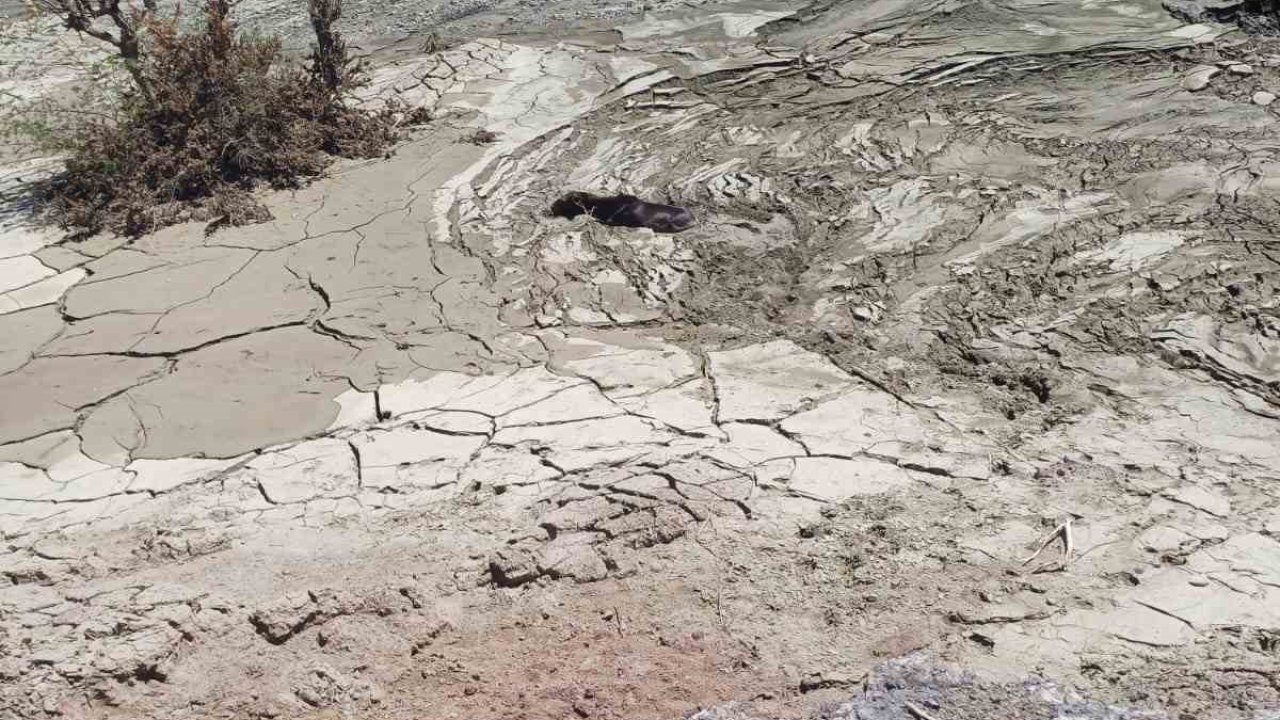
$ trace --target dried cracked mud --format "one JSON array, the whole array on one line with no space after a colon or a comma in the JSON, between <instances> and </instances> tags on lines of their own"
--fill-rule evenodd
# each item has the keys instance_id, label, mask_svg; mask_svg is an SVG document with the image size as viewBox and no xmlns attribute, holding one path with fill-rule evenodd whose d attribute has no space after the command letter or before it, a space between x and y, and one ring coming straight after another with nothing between
<instances>
[{"instance_id":1,"label":"dried cracked mud","mask_svg":"<svg viewBox=\"0 0 1280 720\"><path fill-rule=\"evenodd\" d=\"M1280 41L1174 17L1153 0L868 2L685 4L541 15L515 32L475 33L444 52L422 54L415 37L381 45L370 103L396 96L437 116L385 160L344 164L306 189L267 197L274 222L211 232L193 222L137 239L72 239L33 224L17 200L5 207L0 237L0 718L862 718L1142 718L1259 720L1280 718L1280 158L1273 93L1280 93ZM693 208L700 224L677 236L548 217L545 209L565 191L625 192ZM12 189L50 163L28 157L5 170ZM403 7L384 21L412 25L418 9ZM1024 562L1064 524L1070 536Z\"/></svg>"}]
</instances>

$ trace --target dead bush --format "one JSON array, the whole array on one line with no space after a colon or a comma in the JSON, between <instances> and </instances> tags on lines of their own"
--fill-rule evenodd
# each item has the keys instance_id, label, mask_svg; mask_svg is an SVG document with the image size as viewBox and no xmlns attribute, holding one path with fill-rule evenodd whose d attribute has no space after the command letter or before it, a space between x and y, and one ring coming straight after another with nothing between
<instances>
[{"instance_id":1,"label":"dead bush","mask_svg":"<svg viewBox=\"0 0 1280 720\"><path fill-rule=\"evenodd\" d=\"M419 52L426 54L435 54L450 49L458 44L456 40L449 39L441 35L435 31L430 31L422 40L418 48Z\"/></svg>"},{"instance_id":2,"label":"dead bush","mask_svg":"<svg viewBox=\"0 0 1280 720\"><path fill-rule=\"evenodd\" d=\"M499 139L500 135L496 132L486 129L478 129L465 139L474 145L486 145L494 143Z\"/></svg>"},{"instance_id":3,"label":"dead bush","mask_svg":"<svg viewBox=\"0 0 1280 720\"><path fill-rule=\"evenodd\" d=\"M309 15L316 41L312 47L309 70L315 80L332 94L338 95L346 88L359 83L363 80L363 65L350 57L344 40L333 26L341 18L342 6L341 0L308 0Z\"/></svg>"},{"instance_id":4,"label":"dead bush","mask_svg":"<svg viewBox=\"0 0 1280 720\"><path fill-rule=\"evenodd\" d=\"M65 172L50 184L45 196L48 215L64 227L95 231L103 229L133 235L186 219L217 219L218 224L240 224L270 217L250 193L257 187L289 188L321 173L333 156L370 157L381 153L396 138L396 113L391 110L367 111L347 105L344 98L362 79L332 25L340 15L340 0L310 0L318 40L308 67L286 61L278 39L238 34L228 0L206 0L201 26L184 31L177 17L160 17L152 12L135 16L146 45L134 62L143 82L123 96L116 121L94 121L77 130Z\"/></svg>"}]
</instances>

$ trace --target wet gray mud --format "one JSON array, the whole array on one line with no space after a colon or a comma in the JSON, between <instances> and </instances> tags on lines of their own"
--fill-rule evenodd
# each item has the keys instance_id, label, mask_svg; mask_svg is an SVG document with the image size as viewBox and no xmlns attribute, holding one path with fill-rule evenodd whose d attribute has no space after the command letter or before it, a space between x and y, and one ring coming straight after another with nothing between
<instances>
[{"instance_id":1,"label":"wet gray mud","mask_svg":"<svg viewBox=\"0 0 1280 720\"><path fill-rule=\"evenodd\" d=\"M385 160L344 164L306 189L265 197L274 221L208 233L196 222L135 239L67 239L11 204L0 219L0 589L0 717L629 718L1149 718L1259 720L1280 712L1280 216L1275 94L1280 94L1280 43L1230 25L1188 24L1155 1L879 2L678 6L524 6L519 34L477 32L439 53L421 53L419 36L381 42L368 104L397 97L437 116ZM691 209L698 224L676 236L548 216L547 208L568 191L631 195ZM5 168L5 186L17 189L52 163L27 157ZM414 6L397 5L377 21L421 29ZM35 88L39 73L26 65L5 76L9 87ZM58 68L39 88L75 81Z\"/></svg>"}]
</instances>

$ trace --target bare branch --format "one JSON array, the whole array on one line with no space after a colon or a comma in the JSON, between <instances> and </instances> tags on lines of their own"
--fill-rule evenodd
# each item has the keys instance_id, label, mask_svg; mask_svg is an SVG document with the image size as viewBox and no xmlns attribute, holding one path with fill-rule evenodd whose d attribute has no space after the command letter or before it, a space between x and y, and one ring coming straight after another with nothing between
<instances>
[{"instance_id":1,"label":"bare branch","mask_svg":"<svg viewBox=\"0 0 1280 720\"><path fill-rule=\"evenodd\" d=\"M30 6L39 12L58 17L67 29L92 37L115 48L117 53L123 60L139 91L149 95L149 84L140 67L142 48L138 28L154 10L156 0L144 0L144 10L121 2L121 0L28 0ZM115 28L114 33L100 21L105 21Z\"/></svg>"},{"instance_id":2,"label":"bare branch","mask_svg":"<svg viewBox=\"0 0 1280 720\"><path fill-rule=\"evenodd\" d=\"M335 95L343 88L351 85L352 76L359 73L361 67L350 59L345 42L334 26L342 15L342 0L308 0L309 17L316 37L316 42L312 48L310 69L313 76L322 86Z\"/></svg>"}]
</instances>

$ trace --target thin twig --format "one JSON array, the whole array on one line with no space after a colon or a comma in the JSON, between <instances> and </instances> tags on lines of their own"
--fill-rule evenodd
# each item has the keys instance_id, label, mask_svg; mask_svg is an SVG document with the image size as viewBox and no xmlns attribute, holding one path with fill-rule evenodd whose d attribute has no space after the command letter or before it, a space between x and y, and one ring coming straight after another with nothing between
<instances>
[{"instance_id":1,"label":"thin twig","mask_svg":"<svg viewBox=\"0 0 1280 720\"><path fill-rule=\"evenodd\" d=\"M1061 537L1063 545L1062 567L1066 567L1069 562L1074 551L1074 543L1071 530L1072 520L1068 519L1057 527L1053 531L1043 542L1035 552L1020 564L1024 566L1036 559L1048 546Z\"/></svg>"},{"instance_id":2,"label":"thin twig","mask_svg":"<svg viewBox=\"0 0 1280 720\"><path fill-rule=\"evenodd\" d=\"M904 701L904 705L907 710L919 720L936 720L936 719L917 705L909 701Z\"/></svg>"}]
</instances>

